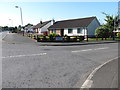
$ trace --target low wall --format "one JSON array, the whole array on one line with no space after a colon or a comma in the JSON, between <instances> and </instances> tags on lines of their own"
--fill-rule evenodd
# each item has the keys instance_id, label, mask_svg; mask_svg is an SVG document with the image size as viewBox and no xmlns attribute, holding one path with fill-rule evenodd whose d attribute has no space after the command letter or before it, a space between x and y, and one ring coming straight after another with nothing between
<instances>
[{"instance_id":1,"label":"low wall","mask_svg":"<svg viewBox=\"0 0 120 90\"><path fill-rule=\"evenodd\" d=\"M81 90L84 90L84 88L118 88L118 58L115 58L101 65L92 72L84 83L81 88L83 89Z\"/></svg>"}]
</instances>

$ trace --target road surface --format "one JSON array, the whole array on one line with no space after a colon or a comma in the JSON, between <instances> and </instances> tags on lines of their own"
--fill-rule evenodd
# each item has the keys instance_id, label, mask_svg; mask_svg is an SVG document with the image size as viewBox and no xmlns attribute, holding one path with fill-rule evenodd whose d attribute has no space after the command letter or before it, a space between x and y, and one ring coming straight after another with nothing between
<instances>
[{"instance_id":1,"label":"road surface","mask_svg":"<svg viewBox=\"0 0 120 90\"><path fill-rule=\"evenodd\" d=\"M4 39L2 42L2 87L5 88L80 88L81 86L84 82L89 74L97 67L107 61L118 56L118 43L100 44L85 45L69 46L40 46L32 40L28 39L27 37L23 37L19 35L15 34L8 34Z\"/></svg>"}]
</instances>

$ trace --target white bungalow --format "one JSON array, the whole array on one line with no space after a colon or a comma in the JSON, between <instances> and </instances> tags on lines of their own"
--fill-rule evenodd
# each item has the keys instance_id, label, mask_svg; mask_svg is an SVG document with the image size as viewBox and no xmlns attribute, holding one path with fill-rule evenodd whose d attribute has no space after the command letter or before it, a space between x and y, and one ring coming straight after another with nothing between
<instances>
[{"instance_id":1,"label":"white bungalow","mask_svg":"<svg viewBox=\"0 0 120 90\"><path fill-rule=\"evenodd\" d=\"M68 36L86 36L90 37L95 35L95 31L97 27L98 28L100 25L100 24L96 17L89 17L85 18L75 19L60 21L56 22L51 26L47 29L49 29L49 33L55 33L60 35L61 36L67 35Z\"/></svg>"}]
</instances>

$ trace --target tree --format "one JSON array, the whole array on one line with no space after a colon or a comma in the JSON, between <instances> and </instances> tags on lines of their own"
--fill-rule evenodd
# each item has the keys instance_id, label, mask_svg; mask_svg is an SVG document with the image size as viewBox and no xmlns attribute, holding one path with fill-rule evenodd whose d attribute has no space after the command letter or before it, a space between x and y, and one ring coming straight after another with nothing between
<instances>
[{"instance_id":1,"label":"tree","mask_svg":"<svg viewBox=\"0 0 120 90\"><path fill-rule=\"evenodd\" d=\"M2 26L0 26L0 31L2 31Z\"/></svg>"},{"instance_id":2,"label":"tree","mask_svg":"<svg viewBox=\"0 0 120 90\"><path fill-rule=\"evenodd\" d=\"M33 24L28 23L28 24L23 27L32 26L33 26Z\"/></svg>"},{"instance_id":3,"label":"tree","mask_svg":"<svg viewBox=\"0 0 120 90\"><path fill-rule=\"evenodd\" d=\"M106 25L106 26L109 30L110 36L112 37L113 36L114 24L114 17L112 16L107 15L105 21L107 22Z\"/></svg>"},{"instance_id":4,"label":"tree","mask_svg":"<svg viewBox=\"0 0 120 90\"><path fill-rule=\"evenodd\" d=\"M117 29L118 25L118 16L115 16L107 14L103 12L104 15L106 15L106 18L104 19L106 22L105 26L109 29L109 32L110 36L114 38L114 34L113 31Z\"/></svg>"},{"instance_id":5,"label":"tree","mask_svg":"<svg viewBox=\"0 0 120 90\"><path fill-rule=\"evenodd\" d=\"M101 37L102 39L105 38L105 39L109 37L110 36L109 31L109 29L104 25L102 26L97 28L95 32L95 34L97 37Z\"/></svg>"},{"instance_id":6,"label":"tree","mask_svg":"<svg viewBox=\"0 0 120 90\"><path fill-rule=\"evenodd\" d=\"M25 27L30 27L34 25L29 23L23 27L25 30Z\"/></svg>"},{"instance_id":7,"label":"tree","mask_svg":"<svg viewBox=\"0 0 120 90\"><path fill-rule=\"evenodd\" d=\"M117 29L119 25L119 16L115 16L114 19L114 23L115 29Z\"/></svg>"},{"instance_id":8,"label":"tree","mask_svg":"<svg viewBox=\"0 0 120 90\"><path fill-rule=\"evenodd\" d=\"M9 27L7 26L5 26L1 28L3 29L1 30L5 31L9 30Z\"/></svg>"},{"instance_id":9,"label":"tree","mask_svg":"<svg viewBox=\"0 0 120 90\"><path fill-rule=\"evenodd\" d=\"M19 32L20 30L21 32L22 27L20 24L18 27Z\"/></svg>"}]
</instances>

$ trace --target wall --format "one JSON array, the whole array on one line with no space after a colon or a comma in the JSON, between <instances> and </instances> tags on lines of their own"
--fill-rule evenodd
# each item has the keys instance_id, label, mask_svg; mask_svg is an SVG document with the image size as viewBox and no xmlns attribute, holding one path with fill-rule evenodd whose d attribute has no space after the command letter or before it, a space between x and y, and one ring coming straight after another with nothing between
<instances>
[{"instance_id":1,"label":"wall","mask_svg":"<svg viewBox=\"0 0 120 90\"><path fill-rule=\"evenodd\" d=\"M97 27L98 28L100 25L100 23L96 20L98 19L94 19L88 26L87 29L88 31L88 35L95 35L95 31Z\"/></svg>"},{"instance_id":2,"label":"wall","mask_svg":"<svg viewBox=\"0 0 120 90\"><path fill-rule=\"evenodd\" d=\"M61 34L61 30L56 30L56 34L62 35Z\"/></svg>"},{"instance_id":3,"label":"wall","mask_svg":"<svg viewBox=\"0 0 120 90\"><path fill-rule=\"evenodd\" d=\"M39 31L38 27L37 29L34 29L34 30L37 34Z\"/></svg>"},{"instance_id":4,"label":"wall","mask_svg":"<svg viewBox=\"0 0 120 90\"><path fill-rule=\"evenodd\" d=\"M65 28L64 31L64 35L73 36L82 36L86 35L86 30L87 29L83 28L82 33L77 33L77 28L73 28L73 33L68 33L68 28Z\"/></svg>"},{"instance_id":5,"label":"wall","mask_svg":"<svg viewBox=\"0 0 120 90\"><path fill-rule=\"evenodd\" d=\"M50 22L41 28L39 28L39 33L46 31L48 31L48 27L52 26L51 25L51 22Z\"/></svg>"},{"instance_id":6,"label":"wall","mask_svg":"<svg viewBox=\"0 0 120 90\"><path fill-rule=\"evenodd\" d=\"M61 34L61 30L57 29L56 30L56 34L62 35ZM49 29L49 34L54 33L52 29L50 31Z\"/></svg>"},{"instance_id":7,"label":"wall","mask_svg":"<svg viewBox=\"0 0 120 90\"><path fill-rule=\"evenodd\" d=\"M53 33L52 30L49 30L49 34Z\"/></svg>"}]
</instances>

